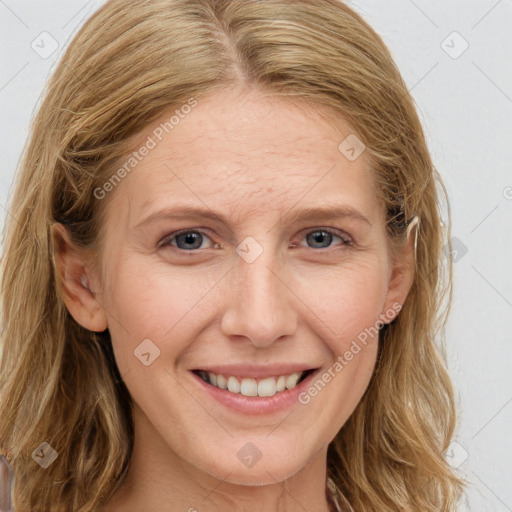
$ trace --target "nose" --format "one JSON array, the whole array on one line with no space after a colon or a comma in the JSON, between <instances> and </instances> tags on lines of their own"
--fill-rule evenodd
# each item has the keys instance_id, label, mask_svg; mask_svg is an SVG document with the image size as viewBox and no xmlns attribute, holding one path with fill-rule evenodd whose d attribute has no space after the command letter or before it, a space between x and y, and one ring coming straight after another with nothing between
<instances>
[{"instance_id":1,"label":"nose","mask_svg":"<svg viewBox=\"0 0 512 512\"><path fill-rule=\"evenodd\" d=\"M254 261L248 262L241 257L236 260L234 268L230 272L226 283L227 289L227 297L226 308L222 318L221 327L223 334L228 337L244 337L258 347L267 347L282 337L293 334L297 327L297 312L294 308L293 303L296 298L287 280L288 273L283 265L276 265L276 259L272 257L270 250L266 250Z\"/></svg>"}]
</instances>

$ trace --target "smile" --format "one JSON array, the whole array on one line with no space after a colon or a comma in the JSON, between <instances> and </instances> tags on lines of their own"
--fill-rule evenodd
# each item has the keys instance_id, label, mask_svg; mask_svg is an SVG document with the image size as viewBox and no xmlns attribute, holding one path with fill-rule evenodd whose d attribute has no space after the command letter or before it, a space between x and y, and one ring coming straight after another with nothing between
<instances>
[{"instance_id":1,"label":"smile","mask_svg":"<svg viewBox=\"0 0 512 512\"><path fill-rule=\"evenodd\" d=\"M199 370L194 372L207 383L215 387L229 392L235 394L239 394L248 397L270 397L285 391L293 389L309 375L314 370L309 370L300 372L296 372L286 375L272 376L261 379L251 378L238 378L234 376L224 376L220 374Z\"/></svg>"}]
</instances>

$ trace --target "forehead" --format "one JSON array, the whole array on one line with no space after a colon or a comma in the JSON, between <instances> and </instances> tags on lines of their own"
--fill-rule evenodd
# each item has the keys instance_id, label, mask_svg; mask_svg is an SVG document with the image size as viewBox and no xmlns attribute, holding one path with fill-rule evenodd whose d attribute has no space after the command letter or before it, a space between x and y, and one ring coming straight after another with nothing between
<instances>
[{"instance_id":1,"label":"forehead","mask_svg":"<svg viewBox=\"0 0 512 512\"><path fill-rule=\"evenodd\" d=\"M333 203L341 201L357 208L375 209L377 201L372 177L364 153L354 161L347 159L338 147L354 131L340 116L335 122L324 118L316 107L303 101L270 95L258 90L235 90L218 92L198 101L193 109L174 107L166 111L138 135L134 142L135 151L152 139L152 148L116 188L112 201L114 209L124 209L132 225L153 205L169 206L177 199L197 205L208 206L248 215L288 209L294 205L316 205L323 201ZM171 128L169 121L174 114L174 122Z\"/></svg>"}]
</instances>

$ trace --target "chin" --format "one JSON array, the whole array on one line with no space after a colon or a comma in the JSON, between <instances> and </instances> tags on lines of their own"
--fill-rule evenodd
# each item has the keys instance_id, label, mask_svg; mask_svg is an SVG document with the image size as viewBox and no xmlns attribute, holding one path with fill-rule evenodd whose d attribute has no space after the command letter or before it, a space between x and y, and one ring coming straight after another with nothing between
<instances>
[{"instance_id":1,"label":"chin","mask_svg":"<svg viewBox=\"0 0 512 512\"><path fill-rule=\"evenodd\" d=\"M302 449L298 450L296 445L290 445L290 450L284 450L282 443L277 451L271 445L263 446L264 442L260 441L241 443L243 448L232 450L233 442L226 449L219 447L218 454L209 450L206 461L204 457L199 457L200 463L193 465L215 478L235 485L262 486L285 481L303 469L309 463ZM283 451L293 454L293 456L287 456ZM261 451L256 448L256 443L261 447ZM265 457L265 452L270 452L269 456Z\"/></svg>"}]
</instances>

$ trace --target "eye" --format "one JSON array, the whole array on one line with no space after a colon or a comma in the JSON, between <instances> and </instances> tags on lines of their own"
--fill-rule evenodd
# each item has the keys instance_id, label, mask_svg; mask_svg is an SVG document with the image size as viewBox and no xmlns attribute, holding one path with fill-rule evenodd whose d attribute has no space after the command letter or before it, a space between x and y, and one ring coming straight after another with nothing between
<instances>
[{"instance_id":1,"label":"eye","mask_svg":"<svg viewBox=\"0 0 512 512\"><path fill-rule=\"evenodd\" d=\"M206 234L201 231L195 230L183 230L172 234L164 239L160 245L163 246L171 245L175 246L179 249L188 250L199 249L204 238L210 239Z\"/></svg>"},{"instance_id":2,"label":"eye","mask_svg":"<svg viewBox=\"0 0 512 512\"><path fill-rule=\"evenodd\" d=\"M345 245L350 246L352 242L351 238L347 234L334 230L321 228L313 231L309 231L306 236L307 242L313 244L313 248L317 249L326 248L332 245L331 243L334 237L340 239L342 243L341 245Z\"/></svg>"},{"instance_id":3,"label":"eye","mask_svg":"<svg viewBox=\"0 0 512 512\"><path fill-rule=\"evenodd\" d=\"M164 247L170 245L182 250L189 251L196 249L204 249L210 247L200 247L205 238L211 241L211 238L202 231L198 230L191 230L189 229L176 232L163 239L159 246ZM318 228L305 234L308 244L314 244L311 248L318 249L327 248L332 245L333 238L338 238L341 242L341 246L348 246L352 245L352 239L345 233L326 228ZM211 243L210 248L219 245Z\"/></svg>"}]
</instances>

